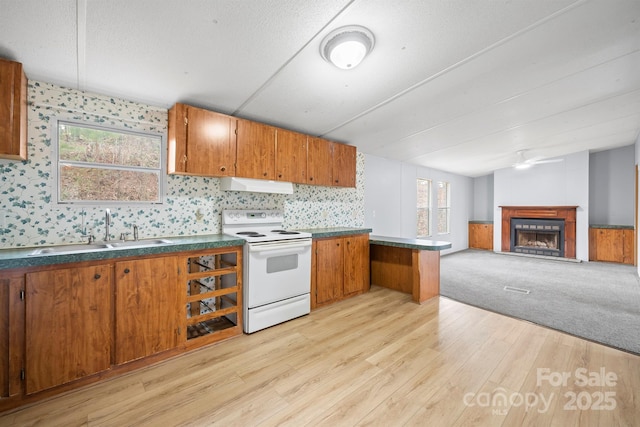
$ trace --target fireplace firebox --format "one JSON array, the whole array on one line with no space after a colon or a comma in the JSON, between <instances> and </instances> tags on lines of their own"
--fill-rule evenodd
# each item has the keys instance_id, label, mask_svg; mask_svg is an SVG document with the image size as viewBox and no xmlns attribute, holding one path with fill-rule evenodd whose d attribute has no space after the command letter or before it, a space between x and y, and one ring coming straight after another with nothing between
<instances>
[{"instance_id":1,"label":"fireplace firebox","mask_svg":"<svg viewBox=\"0 0 640 427\"><path fill-rule=\"evenodd\" d=\"M565 223L564 219L543 219L521 218L511 218L511 251L518 253L559 257L564 257Z\"/></svg>"}]
</instances>

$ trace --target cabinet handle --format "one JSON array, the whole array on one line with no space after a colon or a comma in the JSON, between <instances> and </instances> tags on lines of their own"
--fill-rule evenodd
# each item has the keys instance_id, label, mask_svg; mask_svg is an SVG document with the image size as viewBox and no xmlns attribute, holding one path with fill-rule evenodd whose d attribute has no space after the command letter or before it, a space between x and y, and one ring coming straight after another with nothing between
<instances>
[{"instance_id":1,"label":"cabinet handle","mask_svg":"<svg viewBox=\"0 0 640 427\"><path fill-rule=\"evenodd\" d=\"M220 167L220 171L224 172L225 170L226 172L226 168L227 167L224 166Z\"/></svg>"},{"instance_id":2,"label":"cabinet handle","mask_svg":"<svg viewBox=\"0 0 640 427\"><path fill-rule=\"evenodd\" d=\"M125 275L126 274L130 273L130 269L129 268L125 268L124 271Z\"/></svg>"},{"instance_id":3,"label":"cabinet handle","mask_svg":"<svg viewBox=\"0 0 640 427\"><path fill-rule=\"evenodd\" d=\"M313 177L309 177L309 180L312 181L313 181Z\"/></svg>"},{"instance_id":4,"label":"cabinet handle","mask_svg":"<svg viewBox=\"0 0 640 427\"><path fill-rule=\"evenodd\" d=\"M264 171L263 176L267 176L268 174L269 173L265 172Z\"/></svg>"},{"instance_id":5,"label":"cabinet handle","mask_svg":"<svg viewBox=\"0 0 640 427\"><path fill-rule=\"evenodd\" d=\"M282 174L279 174L278 177L281 178L282 178Z\"/></svg>"},{"instance_id":6,"label":"cabinet handle","mask_svg":"<svg viewBox=\"0 0 640 427\"><path fill-rule=\"evenodd\" d=\"M185 154L182 159L182 163L186 163L187 161L187 157Z\"/></svg>"},{"instance_id":7,"label":"cabinet handle","mask_svg":"<svg viewBox=\"0 0 640 427\"><path fill-rule=\"evenodd\" d=\"M94 276L94 280L95 279L97 280L101 278L101 275L96 273Z\"/></svg>"}]
</instances>

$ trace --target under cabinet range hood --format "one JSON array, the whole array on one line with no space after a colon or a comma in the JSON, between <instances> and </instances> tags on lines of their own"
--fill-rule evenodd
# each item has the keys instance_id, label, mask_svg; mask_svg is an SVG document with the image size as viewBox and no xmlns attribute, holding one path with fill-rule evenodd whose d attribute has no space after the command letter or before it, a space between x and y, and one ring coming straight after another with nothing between
<instances>
[{"instance_id":1,"label":"under cabinet range hood","mask_svg":"<svg viewBox=\"0 0 640 427\"><path fill-rule=\"evenodd\" d=\"M224 191L233 191L256 192L266 193L289 194L293 194L293 184L289 182L285 182L245 178L233 177L222 177L220 180L220 188Z\"/></svg>"}]
</instances>

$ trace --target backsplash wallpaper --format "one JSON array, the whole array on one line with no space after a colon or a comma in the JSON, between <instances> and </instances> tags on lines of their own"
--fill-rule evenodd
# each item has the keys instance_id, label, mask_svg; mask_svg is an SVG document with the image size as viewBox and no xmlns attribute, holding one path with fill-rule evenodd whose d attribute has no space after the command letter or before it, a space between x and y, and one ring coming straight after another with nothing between
<instances>
[{"instance_id":1,"label":"backsplash wallpaper","mask_svg":"<svg viewBox=\"0 0 640 427\"><path fill-rule=\"evenodd\" d=\"M167 134L167 110L101 95L97 95L36 81L29 81L28 132L29 160L25 162L0 159L0 247L4 248L81 242L86 240L82 233L94 234L99 241L104 238L104 208L110 207L112 215L111 237L118 238L122 232L131 232L134 224L138 225L141 238L212 234L221 233L221 210L226 209L281 209L285 213L285 228L360 227L364 226L364 154L357 153L357 188L335 188L294 184L294 193L290 195L220 191L218 179L188 176L167 176L165 201L164 205L120 207L109 206L97 207L57 205L53 196L55 165L52 155L52 130L56 118L110 125L122 128Z\"/></svg>"}]
</instances>

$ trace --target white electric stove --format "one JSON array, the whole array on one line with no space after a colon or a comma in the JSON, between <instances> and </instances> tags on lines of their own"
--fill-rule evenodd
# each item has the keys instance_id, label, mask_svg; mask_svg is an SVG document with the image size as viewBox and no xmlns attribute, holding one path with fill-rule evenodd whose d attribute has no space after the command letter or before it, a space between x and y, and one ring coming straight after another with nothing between
<instances>
[{"instance_id":1,"label":"white electric stove","mask_svg":"<svg viewBox=\"0 0 640 427\"><path fill-rule=\"evenodd\" d=\"M278 210L223 210L222 215L222 232L245 240L243 255L243 296L244 332L251 333L310 313L311 249L312 240L310 233L286 230L282 226L284 218L283 212Z\"/></svg>"}]
</instances>

